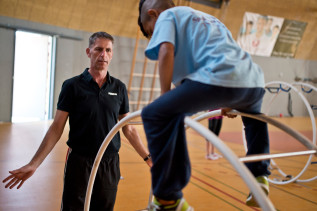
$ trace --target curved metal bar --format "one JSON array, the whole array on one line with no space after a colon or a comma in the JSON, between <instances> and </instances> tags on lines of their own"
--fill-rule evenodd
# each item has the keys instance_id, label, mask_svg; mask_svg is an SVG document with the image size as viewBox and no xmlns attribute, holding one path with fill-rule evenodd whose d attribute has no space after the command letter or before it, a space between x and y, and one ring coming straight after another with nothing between
<instances>
[{"instance_id":1,"label":"curved metal bar","mask_svg":"<svg viewBox=\"0 0 317 211\"><path fill-rule=\"evenodd\" d=\"M315 118L311 107L305 96L295 87L293 85L286 82L280 81L271 81L266 84L266 86L270 86L274 84L280 84L280 88L283 85L288 87L296 92L300 97L304 103L306 107L310 117L313 131L313 139L312 141L315 146L316 142L316 127ZM303 174L307 169L310 164L312 159L312 155L310 155L303 169L296 176L291 178L290 180L282 181L271 180L269 179L270 182L274 184L287 184L296 181L302 182L311 181L315 179L317 179L317 176L313 178L306 180L299 180L299 177L303 175ZM277 165L273 159L271 160L272 164L276 166L280 174L284 176L285 177L287 176ZM304 83L294 83L294 85L304 85L309 87L317 91L317 89L314 87L308 84ZM276 94L275 97L277 96Z\"/></svg>"},{"instance_id":2,"label":"curved metal bar","mask_svg":"<svg viewBox=\"0 0 317 211\"><path fill-rule=\"evenodd\" d=\"M313 89L305 90L303 86L301 86L301 90L306 93L310 93L314 90Z\"/></svg>"},{"instance_id":3,"label":"curved metal bar","mask_svg":"<svg viewBox=\"0 0 317 211\"><path fill-rule=\"evenodd\" d=\"M269 92L273 94L273 93L277 93L280 92L280 87L266 87L266 88ZM274 90L274 91L273 92L273 90Z\"/></svg>"},{"instance_id":4,"label":"curved metal bar","mask_svg":"<svg viewBox=\"0 0 317 211\"><path fill-rule=\"evenodd\" d=\"M217 110L210 111L198 116L192 119L194 119L194 120L199 122L205 119L212 117L220 116L221 114L221 109L217 109Z\"/></svg>"},{"instance_id":5,"label":"curved metal bar","mask_svg":"<svg viewBox=\"0 0 317 211\"><path fill-rule=\"evenodd\" d=\"M120 120L111 130L106 137L100 147L95 159L92 169L89 179L88 186L86 192L86 196L85 200L84 209L85 211L89 211L90 204L92 191L97 171L99 167L100 162L103 155L110 142L117 132L124 126L128 124L128 121L140 116L141 112L141 110L134 112Z\"/></svg>"},{"instance_id":6,"label":"curved metal bar","mask_svg":"<svg viewBox=\"0 0 317 211\"><path fill-rule=\"evenodd\" d=\"M284 89L282 86L282 84L280 84L280 89L285 92L289 92L291 89L291 87L287 88L289 89Z\"/></svg>"},{"instance_id":7,"label":"curved metal bar","mask_svg":"<svg viewBox=\"0 0 317 211\"><path fill-rule=\"evenodd\" d=\"M311 93L312 91L313 90L317 92L317 88L314 86L310 84L301 82L294 82L296 83L292 83L292 85L297 86L295 85L301 86L302 91L306 93ZM307 179L303 180L298 179L297 181L300 182L310 182L317 179L317 176ZM310 89L311 90L307 91L302 87L309 87ZM312 106L311 104L311 108L312 110L316 109L313 104ZM314 143L316 144L316 139L314 139L313 142ZM311 161L310 159L309 161Z\"/></svg>"},{"instance_id":8,"label":"curved metal bar","mask_svg":"<svg viewBox=\"0 0 317 211\"><path fill-rule=\"evenodd\" d=\"M316 145L312 144L310 140L298 132L288 126L277 121L263 114L251 114L235 111L237 110L233 110L227 113L231 114L243 116L259 120L270 124L282 130L290 135L296 139L306 147L307 149L312 150L317 150L317 149ZM199 116L193 119L196 121L201 121L205 119L211 117L218 116L222 113L221 112L220 110L216 110L214 111L208 112Z\"/></svg>"},{"instance_id":9,"label":"curved metal bar","mask_svg":"<svg viewBox=\"0 0 317 211\"><path fill-rule=\"evenodd\" d=\"M312 158L313 154L317 155L316 146L316 145L311 143L311 141L304 136L293 129L277 121L262 114L256 114L258 115L250 114L243 113L233 110L229 113L236 115L245 116L269 123L284 131L302 143L307 149L312 150L313 153L307 153L311 155L310 156L307 163L306 164L302 171L295 177L289 180L281 182L269 179L270 182L274 184L287 184L292 182L298 179L306 170ZM208 112L201 115L195 118L194 120L199 121L201 121L210 117L218 116L221 114L221 110L216 110L214 111ZM277 154L273 155L267 155L269 156L264 159L269 159L275 157L279 155ZM247 151L245 139L245 136L243 140L244 141L244 145L246 150ZM279 170L282 175L286 176L286 174L280 170ZM308 181L314 180L316 178L313 178ZM242 160L247 158L239 158L242 159ZM299 152L295 152L293 153L297 153Z\"/></svg>"},{"instance_id":10,"label":"curved metal bar","mask_svg":"<svg viewBox=\"0 0 317 211\"><path fill-rule=\"evenodd\" d=\"M312 150L317 150L317 149L316 145L312 144L310 140L301 134L290 127L284 124L280 123L280 122L269 117L263 114L249 114L240 112L233 110L227 113L231 114L238 115L252 118L268 123L282 130L290 135L296 139L306 147L307 149Z\"/></svg>"},{"instance_id":11,"label":"curved metal bar","mask_svg":"<svg viewBox=\"0 0 317 211\"><path fill-rule=\"evenodd\" d=\"M237 156L232 152L232 150L227 147L222 140L217 137L216 135L206 128L194 120L186 116L185 121L186 125L187 125L191 128L197 132L215 146L222 154L232 165L247 185L259 204L263 210L275 210L274 206L265 194L256 181L254 177L244 164L239 161Z\"/></svg>"},{"instance_id":12,"label":"curved metal bar","mask_svg":"<svg viewBox=\"0 0 317 211\"><path fill-rule=\"evenodd\" d=\"M313 90L317 92L317 88L314 86L310 84L301 82L295 82L297 83L292 83L292 85L297 86L295 85L301 86L301 90L306 93L308 94L312 92ZM317 108L317 106L315 105L311 105L312 110L316 110ZM308 87L309 89L310 90L305 90L304 87Z\"/></svg>"},{"instance_id":13,"label":"curved metal bar","mask_svg":"<svg viewBox=\"0 0 317 211\"><path fill-rule=\"evenodd\" d=\"M287 133L296 139L301 143L308 149L310 150L314 150L316 152L313 154L317 155L317 147L308 139L304 136L286 125L285 125L281 123L262 114L254 115L245 114L241 113L240 115L249 117L257 119L261 121L263 121L275 126L280 129ZM274 181L269 179L270 182L274 184L287 184L292 182L298 179L306 170L312 158L312 154L311 154L308 160L308 161L302 171L296 176L289 180L281 182L277 181Z\"/></svg>"},{"instance_id":14,"label":"curved metal bar","mask_svg":"<svg viewBox=\"0 0 317 211\"><path fill-rule=\"evenodd\" d=\"M317 92L317 88L314 86L310 84L301 82L294 82L296 83L292 83L292 85L296 85L301 86L302 90L303 91L307 93L307 90L303 90L303 86L305 86L310 88L309 92L310 94L311 90L313 90Z\"/></svg>"}]
</instances>

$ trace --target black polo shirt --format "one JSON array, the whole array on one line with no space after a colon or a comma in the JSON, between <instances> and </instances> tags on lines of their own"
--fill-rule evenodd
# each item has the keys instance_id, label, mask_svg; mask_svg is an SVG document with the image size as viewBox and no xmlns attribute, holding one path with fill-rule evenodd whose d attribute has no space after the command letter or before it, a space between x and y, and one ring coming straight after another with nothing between
<instances>
[{"instance_id":1,"label":"black polo shirt","mask_svg":"<svg viewBox=\"0 0 317 211\"><path fill-rule=\"evenodd\" d=\"M129 108L128 97L126 87L120 80L110 76L109 71L107 74L107 80L103 86L99 88L98 84L94 81L87 68L82 74L64 81L56 109L68 112L69 114L69 125L70 129L69 134L69 138L67 142L68 146L78 153L84 155L95 156L97 153L104 139L117 122L119 114L125 114L129 112ZM118 152L121 145L119 132L117 133L112 140L109 145L106 152Z\"/></svg>"}]
</instances>

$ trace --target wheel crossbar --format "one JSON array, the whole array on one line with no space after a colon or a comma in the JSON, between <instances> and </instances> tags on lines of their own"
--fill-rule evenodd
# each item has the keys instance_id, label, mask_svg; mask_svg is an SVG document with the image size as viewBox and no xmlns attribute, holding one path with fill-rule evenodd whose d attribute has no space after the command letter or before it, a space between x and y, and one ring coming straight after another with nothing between
<instances>
[{"instance_id":1,"label":"wheel crossbar","mask_svg":"<svg viewBox=\"0 0 317 211\"><path fill-rule=\"evenodd\" d=\"M249 162L253 162L265 160L276 158L281 158L285 157L298 156L307 155L316 154L317 151L315 150L305 150L307 151L290 152L284 153L270 154L266 154L256 155L248 156L240 158L239 159L240 161L245 163Z\"/></svg>"}]
</instances>

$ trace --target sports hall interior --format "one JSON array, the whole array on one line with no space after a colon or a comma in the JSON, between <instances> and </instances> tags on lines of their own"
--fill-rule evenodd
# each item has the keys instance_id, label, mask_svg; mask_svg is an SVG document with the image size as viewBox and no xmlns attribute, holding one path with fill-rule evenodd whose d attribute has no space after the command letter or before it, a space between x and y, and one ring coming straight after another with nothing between
<instances>
[{"instance_id":1,"label":"sports hall interior","mask_svg":"<svg viewBox=\"0 0 317 211\"><path fill-rule=\"evenodd\" d=\"M159 79L156 62L145 59L144 53L148 40L144 38L137 25L139 0L0 0L0 140L0 175L1 181L9 175L8 171L18 168L30 161L39 146L54 117L58 97L63 81L81 73L90 64L85 51L88 45L89 36L95 31L105 31L114 36L114 54L109 70L110 74L118 78L126 84L129 92L130 112L138 111L160 95ZM223 2L220 9L192 1L174 0L175 4L181 6L189 6L215 16L224 23L236 39L239 33L244 14L249 12L288 19L307 23L306 27L293 57L262 56L252 55L253 60L263 69L266 82L277 82L267 86L263 104L263 113L297 131L316 144L316 124L317 92L312 87L317 87L317 0L231 0L227 3ZM17 31L33 32L52 36L54 45L54 79L51 85L50 108L51 114L46 120L12 123L12 114L14 74L15 37ZM192 168L192 176L189 183L184 190L184 195L189 203L198 211L217 210L262 210L259 208L247 207L244 202L250 190L227 159L205 160L205 138L189 127L186 132ZM59 210L63 186L63 174L67 148L68 129L67 125L60 140L33 176L27 180L21 189L5 189L2 182L0 189L0 211L14 211L18 210L37 211L48 211ZM271 166L270 199L277 210L317 210L317 158L314 154L276 158ZM120 161L121 175L115 208L116 211L142 210L147 207L151 188L150 169L138 155L122 133L121 138ZM219 138L239 157L244 157L245 151L241 116L234 119L224 118ZM269 125L270 145L271 153L285 153L307 150L297 140L275 126ZM141 121L138 117L136 127L145 145L146 139ZM207 119L199 122L207 128ZM293 178L299 175L297 179L288 183Z\"/></svg>"}]
</instances>

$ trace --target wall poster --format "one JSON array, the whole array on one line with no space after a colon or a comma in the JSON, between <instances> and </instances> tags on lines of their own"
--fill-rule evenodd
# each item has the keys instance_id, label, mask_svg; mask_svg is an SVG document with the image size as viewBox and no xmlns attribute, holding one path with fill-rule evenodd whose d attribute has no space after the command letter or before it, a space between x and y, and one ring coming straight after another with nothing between
<instances>
[{"instance_id":1,"label":"wall poster","mask_svg":"<svg viewBox=\"0 0 317 211\"><path fill-rule=\"evenodd\" d=\"M241 48L253 55L263 56L294 57L296 50L305 30L307 23L291 20L287 20L283 18L278 17L246 12L244 16L242 25L238 36L237 41Z\"/></svg>"}]
</instances>

